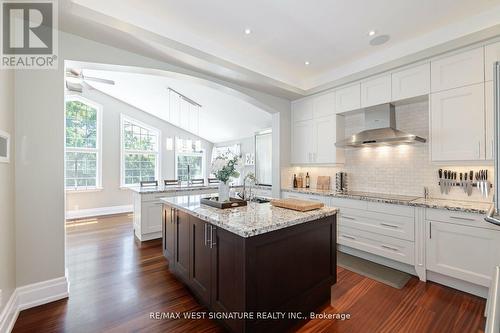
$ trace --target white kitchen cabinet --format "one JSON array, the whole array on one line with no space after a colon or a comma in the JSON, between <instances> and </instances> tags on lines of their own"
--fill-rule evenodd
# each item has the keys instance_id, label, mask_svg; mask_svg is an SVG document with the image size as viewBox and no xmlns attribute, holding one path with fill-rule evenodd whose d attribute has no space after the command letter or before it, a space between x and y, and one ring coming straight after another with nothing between
<instances>
[{"instance_id":1,"label":"white kitchen cabinet","mask_svg":"<svg viewBox=\"0 0 500 333\"><path fill-rule=\"evenodd\" d=\"M432 92L436 92L484 82L484 48L480 47L475 49L432 61L431 62L431 88Z\"/></svg>"},{"instance_id":2,"label":"white kitchen cabinet","mask_svg":"<svg viewBox=\"0 0 500 333\"><path fill-rule=\"evenodd\" d=\"M297 164L301 164L312 163L313 141L313 120L307 120L303 121L296 121L293 123L292 136L293 137L292 144L292 163Z\"/></svg>"},{"instance_id":3,"label":"white kitchen cabinet","mask_svg":"<svg viewBox=\"0 0 500 333\"><path fill-rule=\"evenodd\" d=\"M309 120L313 118L313 100L310 98L305 98L307 99L302 99L295 101L292 102L292 120L293 122L300 121Z\"/></svg>"},{"instance_id":4,"label":"white kitchen cabinet","mask_svg":"<svg viewBox=\"0 0 500 333\"><path fill-rule=\"evenodd\" d=\"M498 43L490 44L485 46L485 81L492 81L493 79L493 72L494 74L493 64L498 61L500 61L500 42L496 42Z\"/></svg>"},{"instance_id":5,"label":"white kitchen cabinet","mask_svg":"<svg viewBox=\"0 0 500 333\"><path fill-rule=\"evenodd\" d=\"M361 108L361 90L360 83L356 84L339 88L335 90L335 107L336 113L340 113L358 109Z\"/></svg>"},{"instance_id":6,"label":"white kitchen cabinet","mask_svg":"<svg viewBox=\"0 0 500 333\"><path fill-rule=\"evenodd\" d=\"M484 94L484 83L473 85L431 94L431 155L432 161L456 161L465 160L469 161L485 159L485 125Z\"/></svg>"},{"instance_id":7,"label":"white kitchen cabinet","mask_svg":"<svg viewBox=\"0 0 500 333\"><path fill-rule=\"evenodd\" d=\"M313 108L313 117L316 118L327 116L335 114L335 92L332 91L325 94L319 95L312 98Z\"/></svg>"},{"instance_id":8,"label":"white kitchen cabinet","mask_svg":"<svg viewBox=\"0 0 500 333\"><path fill-rule=\"evenodd\" d=\"M380 104L387 103L391 101L391 76L389 74L378 77L372 78L362 82L361 83L360 87L361 91L361 107L367 107Z\"/></svg>"},{"instance_id":9,"label":"white kitchen cabinet","mask_svg":"<svg viewBox=\"0 0 500 333\"><path fill-rule=\"evenodd\" d=\"M392 73L392 101L396 101L405 99L429 94L430 90L430 63L426 63L421 65L405 69Z\"/></svg>"},{"instance_id":10,"label":"white kitchen cabinet","mask_svg":"<svg viewBox=\"0 0 500 333\"><path fill-rule=\"evenodd\" d=\"M490 283L490 278L493 272L494 267L500 263L500 232L495 230L486 229L448 223L431 221L426 221L427 229L426 256L427 270L435 272L479 285L488 287Z\"/></svg>"},{"instance_id":11,"label":"white kitchen cabinet","mask_svg":"<svg viewBox=\"0 0 500 333\"><path fill-rule=\"evenodd\" d=\"M335 143L338 137L344 137L344 127L343 116L331 115L329 116L314 119L313 132L312 131L313 139L312 162L321 164L340 163L344 163L344 150L335 147Z\"/></svg>"},{"instance_id":12,"label":"white kitchen cabinet","mask_svg":"<svg viewBox=\"0 0 500 333\"><path fill-rule=\"evenodd\" d=\"M485 83L485 127L486 143L485 141L486 147L486 160L494 160L494 86L492 81L490 81Z\"/></svg>"},{"instance_id":13,"label":"white kitchen cabinet","mask_svg":"<svg viewBox=\"0 0 500 333\"><path fill-rule=\"evenodd\" d=\"M162 226L162 202L147 202L142 204L141 210L142 214L142 229L141 229L143 233L148 234L157 232L161 232Z\"/></svg>"}]
</instances>

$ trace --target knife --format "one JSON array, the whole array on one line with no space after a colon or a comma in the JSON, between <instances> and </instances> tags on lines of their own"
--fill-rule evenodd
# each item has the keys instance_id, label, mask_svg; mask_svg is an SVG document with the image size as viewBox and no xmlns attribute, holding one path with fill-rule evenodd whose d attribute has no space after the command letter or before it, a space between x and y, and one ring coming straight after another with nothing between
<instances>
[{"instance_id":1,"label":"knife","mask_svg":"<svg viewBox=\"0 0 500 333\"><path fill-rule=\"evenodd\" d=\"M489 196L489 192L490 186L488 179L488 170L483 171L485 172L485 196L487 197Z\"/></svg>"},{"instance_id":2,"label":"knife","mask_svg":"<svg viewBox=\"0 0 500 333\"><path fill-rule=\"evenodd\" d=\"M448 194L448 171L446 170L444 170L444 190L445 194Z\"/></svg>"},{"instance_id":3,"label":"knife","mask_svg":"<svg viewBox=\"0 0 500 333\"><path fill-rule=\"evenodd\" d=\"M460 181L459 184L460 188L464 189L463 188L463 173L461 172L460 171L459 176Z\"/></svg>"},{"instance_id":4,"label":"knife","mask_svg":"<svg viewBox=\"0 0 500 333\"><path fill-rule=\"evenodd\" d=\"M457 172L453 172L453 185L454 187L457 186Z\"/></svg>"},{"instance_id":5,"label":"knife","mask_svg":"<svg viewBox=\"0 0 500 333\"><path fill-rule=\"evenodd\" d=\"M442 195L444 191L444 186L443 171L444 170L440 169L438 170L438 174L440 182L439 185L440 183L440 191Z\"/></svg>"},{"instance_id":6,"label":"knife","mask_svg":"<svg viewBox=\"0 0 500 333\"><path fill-rule=\"evenodd\" d=\"M481 184L480 177L480 173L479 171L475 173L476 185L480 192L482 193Z\"/></svg>"},{"instance_id":7,"label":"knife","mask_svg":"<svg viewBox=\"0 0 500 333\"><path fill-rule=\"evenodd\" d=\"M469 182L468 181L468 174L466 171L464 174L464 184L463 189L466 194L468 191L468 186Z\"/></svg>"},{"instance_id":8,"label":"knife","mask_svg":"<svg viewBox=\"0 0 500 333\"><path fill-rule=\"evenodd\" d=\"M467 192L469 197L472 193L472 189L474 176L474 172L471 170L469 173L469 181L468 192Z\"/></svg>"}]
</instances>

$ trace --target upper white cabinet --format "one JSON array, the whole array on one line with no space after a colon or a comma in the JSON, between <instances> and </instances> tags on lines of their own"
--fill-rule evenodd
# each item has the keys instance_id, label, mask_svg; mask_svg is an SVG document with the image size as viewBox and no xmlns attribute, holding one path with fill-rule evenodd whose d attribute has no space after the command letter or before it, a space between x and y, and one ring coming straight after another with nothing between
<instances>
[{"instance_id":1,"label":"upper white cabinet","mask_svg":"<svg viewBox=\"0 0 500 333\"><path fill-rule=\"evenodd\" d=\"M450 56L433 61L431 61L431 88L432 92L436 92L454 88L462 87L468 85L484 82L484 51L482 47Z\"/></svg>"},{"instance_id":2,"label":"upper white cabinet","mask_svg":"<svg viewBox=\"0 0 500 333\"><path fill-rule=\"evenodd\" d=\"M335 113L335 92L328 93L297 101L292 103L292 145L291 149L292 163L297 164L331 164L344 163L344 159L343 149L335 148L335 142L339 139L343 139L344 135L343 116L337 116Z\"/></svg>"},{"instance_id":3,"label":"upper white cabinet","mask_svg":"<svg viewBox=\"0 0 500 333\"><path fill-rule=\"evenodd\" d=\"M313 131L313 120L305 120L303 121L297 121L293 122L292 135L292 163L297 164L303 164L312 163L312 153L313 139L312 135Z\"/></svg>"},{"instance_id":4,"label":"upper white cabinet","mask_svg":"<svg viewBox=\"0 0 500 333\"><path fill-rule=\"evenodd\" d=\"M387 103L391 101L391 77L389 74L383 76L372 78L362 82L360 87L361 91L361 107L365 107Z\"/></svg>"},{"instance_id":5,"label":"upper white cabinet","mask_svg":"<svg viewBox=\"0 0 500 333\"><path fill-rule=\"evenodd\" d=\"M336 113L340 113L358 109L361 107L361 99L360 84L359 83L352 85L335 90L335 107Z\"/></svg>"},{"instance_id":6,"label":"upper white cabinet","mask_svg":"<svg viewBox=\"0 0 500 333\"><path fill-rule=\"evenodd\" d=\"M494 160L494 86L492 81L490 81L485 83L485 127L486 143L485 141L486 149L486 160Z\"/></svg>"},{"instance_id":7,"label":"upper white cabinet","mask_svg":"<svg viewBox=\"0 0 500 333\"><path fill-rule=\"evenodd\" d=\"M430 64L426 63L418 66L405 69L392 73L392 101L396 101L414 97L429 94L430 90Z\"/></svg>"},{"instance_id":8,"label":"upper white cabinet","mask_svg":"<svg viewBox=\"0 0 500 333\"><path fill-rule=\"evenodd\" d=\"M492 81L493 79L493 75L494 71L493 69L493 65L496 61L500 61L500 42L499 42L485 46L485 80L488 81Z\"/></svg>"},{"instance_id":9,"label":"upper white cabinet","mask_svg":"<svg viewBox=\"0 0 500 333\"><path fill-rule=\"evenodd\" d=\"M317 96L312 99L313 117L316 118L335 114L335 92L331 92Z\"/></svg>"},{"instance_id":10,"label":"upper white cabinet","mask_svg":"<svg viewBox=\"0 0 500 333\"><path fill-rule=\"evenodd\" d=\"M303 99L292 102L292 121L298 121L309 120L313 118L313 100L311 99Z\"/></svg>"},{"instance_id":11,"label":"upper white cabinet","mask_svg":"<svg viewBox=\"0 0 500 333\"><path fill-rule=\"evenodd\" d=\"M484 97L484 83L473 85L431 94L431 156L433 161L464 161L485 160L485 120Z\"/></svg>"},{"instance_id":12,"label":"upper white cabinet","mask_svg":"<svg viewBox=\"0 0 500 333\"><path fill-rule=\"evenodd\" d=\"M344 150L335 148L335 142L337 141L337 137L344 137L344 116L332 115L314 119L313 132L313 149L312 153L313 163L325 164L332 163L344 163Z\"/></svg>"}]
</instances>

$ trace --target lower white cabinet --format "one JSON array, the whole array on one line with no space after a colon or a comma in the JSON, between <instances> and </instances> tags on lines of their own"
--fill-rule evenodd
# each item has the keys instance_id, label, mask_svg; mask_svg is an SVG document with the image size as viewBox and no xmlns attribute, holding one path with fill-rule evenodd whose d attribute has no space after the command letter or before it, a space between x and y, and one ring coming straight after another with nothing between
<instances>
[{"instance_id":1,"label":"lower white cabinet","mask_svg":"<svg viewBox=\"0 0 500 333\"><path fill-rule=\"evenodd\" d=\"M490 286L490 280L496 265L500 264L500 231L442 222L430 221L426 221L427 229L427 233L426 250L427 270L435 272L486 287Z\"/></svg>"},{"instance_id":2,"label":"lower white cabinet","mask_svg":"<svg viewBox=\"0 0 500 333\"><path fill-rule=\"evenodd\" d=\"M476 161L485 159L485 120L484 97L484 83L473 85L431 94L431 153L432 161Z\"/></svg>"},{"instance_id":3,"label":"lower white cabinet","mask_svg":"<svg viewBox=\"0 0 500 333\"><path fill-rule=\"evenodd\" d=\"M287 192L283 191L282 193L282 197L285 198L290 198L306 200L317 201L324 203L327 206L331 206L331 198L327 196L318 195L301 193L293 192Z\"/></svg>"},{"instance_id":4,"label":"lower white cabinet","mask_svg":"<svg viewBox=\"0 0 500 333\"><path fill-rule=\"evenodd\" d=\"M141 207L142 217L142 226L141 231L145 234L149 234L159 232L161 232L162 226L162 203L158 201L154 201L152 202L144 202Z\"/></svg>"}]
</instances>

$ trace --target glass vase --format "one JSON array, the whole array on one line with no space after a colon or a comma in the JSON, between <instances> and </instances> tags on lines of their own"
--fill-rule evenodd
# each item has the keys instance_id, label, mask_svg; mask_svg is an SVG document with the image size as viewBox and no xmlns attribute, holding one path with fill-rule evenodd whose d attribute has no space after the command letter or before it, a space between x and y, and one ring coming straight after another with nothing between
<instances>
[{"instance_id":1,"label":"glass vase","mask_svg":"<svg viewBox=\"0 0 500 333\"><path fill-rule=\"evenodd\" d=\"M222 202L229 201L230 195L230 188L229 184L222 182L220 182L218 186L219 197L219 201Z\"/></svg>"}]
</instances>

